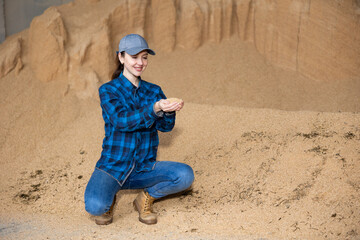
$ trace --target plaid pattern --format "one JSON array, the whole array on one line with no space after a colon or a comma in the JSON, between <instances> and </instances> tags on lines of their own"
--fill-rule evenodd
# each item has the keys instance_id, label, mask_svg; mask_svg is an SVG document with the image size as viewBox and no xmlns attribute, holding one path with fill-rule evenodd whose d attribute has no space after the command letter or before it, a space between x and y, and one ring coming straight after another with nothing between
<instances>
[{"instance_id":1,"label":"plaid pattern","mask_svg":"<svg viewBox=\"0 0 360 240\"><path fill-rule=\"evenodd\" d=\"M153 168L156 161L157 149L159 144L159 140L157 130L167 132L173 129L175 122L175 114L155 114L153 107L156 101L166 98L160 87L156 85L140 79L138 89L129 81L121 73L119 77L109 82L102 85L99 89L100 100L102 109L102 115L105 122L105 136L103 141L101 157L97 163L96 167L108 173L120 182L118 183L122 185L133 170L140 171L147 171Z\"/></svg>"}]
</instances>

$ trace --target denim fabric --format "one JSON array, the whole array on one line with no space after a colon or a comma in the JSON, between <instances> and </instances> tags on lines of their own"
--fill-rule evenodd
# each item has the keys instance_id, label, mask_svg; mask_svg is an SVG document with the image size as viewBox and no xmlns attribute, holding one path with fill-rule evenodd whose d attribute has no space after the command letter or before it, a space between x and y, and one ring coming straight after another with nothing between
<instances>
[{"instance_id":1,"label":"denim fabric","mask_svg":"<svg viewBox=\"0 0 360 240\"><path fill-rule=\"evenodd\" d=\"M104 171L96 168L89 181L85 191L85 207L86 211L93 215L99 216L108 211L117 192L123 189L143 189L149 193L153 198L160 198L172 194L180 192L189 188L194 180L194 174L191 167L183 163L164 161L157 161L153 169L154 170L139 172L133 171L125 182L122 187L119 184L111 175Z\"/></svg>"}]
</instances>

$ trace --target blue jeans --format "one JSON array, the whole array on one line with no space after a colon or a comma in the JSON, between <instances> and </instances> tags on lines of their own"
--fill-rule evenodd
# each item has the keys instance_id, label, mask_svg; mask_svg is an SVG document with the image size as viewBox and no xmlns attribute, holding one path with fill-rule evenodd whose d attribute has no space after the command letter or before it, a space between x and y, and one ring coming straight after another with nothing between
<instances>
[{"instance_id":1,"label":"blue jeans","mask_svg":"<svg viewBox=\"0 0 360 240\"><path fill-rule=\"evenodd\" d=\"M85 191L85 207L86 211L93 215L98 216L103 214L109 210L112 204L114 197L119 190L126 189L143 189L149 193L149 195L155 198L160 198L172 194L180 192L189 188L194 180L194 174L192 168L184 163L165 161L157 161L153 170L145 172L139 172L133 171L125 182L122 187L119 184L114 178L107 173L96 168L93 173L89 181Z\"/></svg>"}]
</instances>

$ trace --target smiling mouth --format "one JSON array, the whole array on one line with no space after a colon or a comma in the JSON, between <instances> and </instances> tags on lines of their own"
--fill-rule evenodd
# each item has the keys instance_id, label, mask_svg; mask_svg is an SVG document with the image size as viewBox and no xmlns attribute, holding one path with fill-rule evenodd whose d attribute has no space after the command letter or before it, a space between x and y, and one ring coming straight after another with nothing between
<instances>
[{"instance_id":1,"label":"smiling mouth","mask_svg":"<svg viewBox=\"0 0 360 240\"><path fill-rule=\"evenodd\" d=\"M135 70L140 72L141 70L142 72L142 67L138 68L135 67Z\"/></svg>"}]
</instances>

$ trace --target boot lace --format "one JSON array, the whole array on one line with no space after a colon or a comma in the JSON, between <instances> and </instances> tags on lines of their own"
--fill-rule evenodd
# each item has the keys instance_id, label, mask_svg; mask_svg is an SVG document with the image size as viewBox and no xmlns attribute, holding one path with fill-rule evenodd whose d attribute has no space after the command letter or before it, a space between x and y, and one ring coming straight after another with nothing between
<instances>
[{"instance_id":1,"label":"boot lace","mask_svg":"<svg viewBox=\"0 0 360 240\"><path fill-rule=\"evenodd\" d=\"M144 203L143 213L152 213L152 204L154 200L147 194L146 195Z\"/></svg>"}]
</instances>

